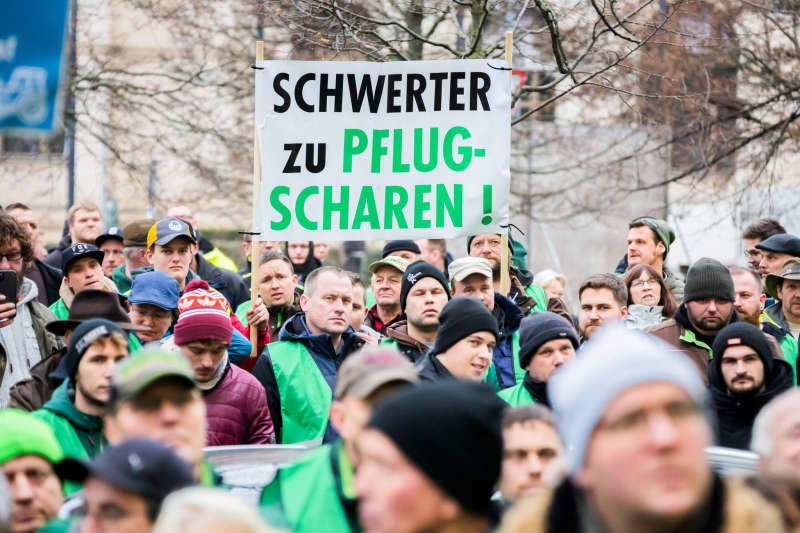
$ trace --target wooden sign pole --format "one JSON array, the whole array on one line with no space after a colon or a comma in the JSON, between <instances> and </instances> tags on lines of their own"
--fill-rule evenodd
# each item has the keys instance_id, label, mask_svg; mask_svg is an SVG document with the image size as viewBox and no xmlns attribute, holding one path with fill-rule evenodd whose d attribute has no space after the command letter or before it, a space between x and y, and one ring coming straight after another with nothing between
<instances>
[{"instance_id":1,"label":"wooden sign pole","mask_svg":"<svg viewBox=\"0 0 800 533\"><path fill-rule=\"evenodd\" d=\"M509 266L510 259L509 248L509 239L510 227L501 233L501 266L500 291L503 296L508 296L510 289L510 283ZM505 32L505 56L509 70L509 75L512 82L513 82L512 60L513 46L513 32ZM513 83L509 85L513 87Z\"/></svg>"},{"instance_id":2,"label":"wooden sign pole","mask_svg":"<svg viewBox=\"0 0 800 533\"><path fill-rule=\"evenodd\" d=\"M252 220L255 220L260 193L261 173L261 160L259 134L254 116L254 138L252 204ZM251 285L250 289L251 297L251 308L257 304L259 297L258 286L259 288L258 274L260 263L259 243L255 239L256 235L251 235ZM250 324L250 341L252 346L250 357L255 358L259 355L258 348L258 335L257 326ZM256 60L261 62L264 58L264 41L256 41Z\"/></svg>"}]
</instances>

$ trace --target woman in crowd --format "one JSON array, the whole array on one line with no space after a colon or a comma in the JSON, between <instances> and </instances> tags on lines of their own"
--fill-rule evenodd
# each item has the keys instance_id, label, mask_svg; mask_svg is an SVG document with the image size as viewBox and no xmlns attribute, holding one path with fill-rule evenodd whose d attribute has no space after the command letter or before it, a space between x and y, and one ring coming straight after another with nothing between
<instances>
[{"instance_id":1,"label":"woman in crowd","mask_svg":"<svg viewBox=\"0 0 800 533\"><path fill-rule=\"evenodd\" d=\"M640 264L631 268L626 272L624 280L628 291L628 313L625 321L629 327L640 329L659 323L672 317L677 309L676 301L666 286L662 277L651 267L645 264Z\"/></svg>"}]
</instances>

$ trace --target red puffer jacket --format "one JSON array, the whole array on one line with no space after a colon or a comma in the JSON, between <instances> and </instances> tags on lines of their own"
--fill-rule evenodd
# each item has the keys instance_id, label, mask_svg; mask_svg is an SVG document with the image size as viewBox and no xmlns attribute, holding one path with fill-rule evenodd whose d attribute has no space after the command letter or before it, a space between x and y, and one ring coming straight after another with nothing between
<instances>
[{"instance_id":1,"label":"red puffer jacket","mask_svg":"<svg viewBox=\"0 0 800 533\"><path fill-rule=\"evenodd\" d=\"M207 446L254 444L269 444L275 442L275 432L271 416L267 406L265 390L259 381L248 372L234 365L229 364L224 376L212 390L203 392L207 410Z\"/></svg>"}]
</instances>

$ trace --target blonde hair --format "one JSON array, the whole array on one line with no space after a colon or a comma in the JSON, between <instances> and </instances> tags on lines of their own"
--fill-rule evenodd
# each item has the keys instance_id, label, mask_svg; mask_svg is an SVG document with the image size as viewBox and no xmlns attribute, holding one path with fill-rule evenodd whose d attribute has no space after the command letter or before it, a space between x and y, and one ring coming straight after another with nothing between
<instances>
[{"instance_id":1,"label":"blonde hair","mask_svg":"<svg viewBox=\"0 0 800 533\"><path fill-rule=\"evenodd\" d=\"M74 221L74 217L78 210L83 210L93 212L100 212L100 208L93 202L86 200L82 200L77 202L70 207L68 211L68 217L69 225L72 226Z\"/></svg>"},{"instance_id":2,"label":"blonde hair","mask_svg":"<svg viewBox=\"0 0 800 533\"><path fill-rule=\"evenodd\" d=\"M561 286L566 286L566 279L564 275L555 271L550 269L546 269L535 274L534 281L535 284L541 287L543 287L555 280L559 281L563 285Z\"/></svg>"},{"instance_id":3,"label":"blonde hair","mask_svg":"<svg viewBox=\"0 0 800 533\"><path fill-rule=\"evenodd\" d=\"M114 346L116 348L127 351L130 351L129 346L129 340L117 332L111 332L109 335L100 337L88 346L91 347L102 349L107 342L111 342Z\"/></svg>"},{"instance_id":4,"label":"blonde hair","mask_svg":"<svg viewBox=\"0 0 800 533\"><path fill-rule=\"evenodd\" d=\"M243 533L275 533L262 520L256 510L234 494L220 489L201 487L192 487L172 493L164 500L159 516L151 533L192 533L198 530L198 524L203 524L202 530L208 532Z\"/></svg>"}]
</instances>

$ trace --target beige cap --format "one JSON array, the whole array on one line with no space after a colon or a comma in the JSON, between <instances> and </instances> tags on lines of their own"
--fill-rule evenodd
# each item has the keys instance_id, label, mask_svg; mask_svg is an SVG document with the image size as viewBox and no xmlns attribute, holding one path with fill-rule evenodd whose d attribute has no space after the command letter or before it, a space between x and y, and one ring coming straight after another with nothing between
<instances>
[{"instance_id":1,"label":"beige cap","mask_svg":"<svg viewBox=\"0 0 800 533\"><path fill-rule=\"evenodd\" d=\"M449 277L451 281L462 281L471 274L479 274L491 279L493 275L491 264L488 259L477 257L462 257L451 262L448 268Z\"/></svg>"},{"instance_id":2,"label":"beige cap","mask_svg":"<svg viewBox=\"0 0 800 533\"><path fill-rule=\"evenodd\" d=\"M354 396L362 399L367 397L380 387L391 382L406 382L410 384L419 382L419 378L410 361L391 345L379 345L377 346L367 346L349 356L343 363L338 371L337 382L334 394L335 398L340 399L345 396Z\"/></svg>"},{"instance_id":3,"label":"beige cap","mask_svg":"<svg viewBox=\"0 0 800 533\"><path fill-rule=\"evenodd\" d=\"M389 266L398 270L401 274L404 273L408 265L408 261L398 256L388 256L380 260L374 262L369 265L370 272L374 273L380 268L384 266Z\"/></svg>"}]
</instances>

